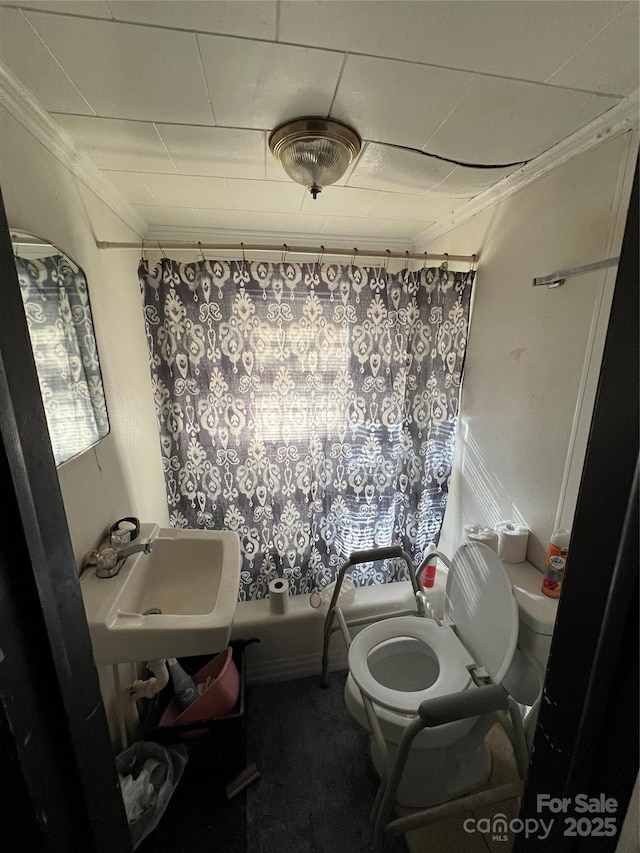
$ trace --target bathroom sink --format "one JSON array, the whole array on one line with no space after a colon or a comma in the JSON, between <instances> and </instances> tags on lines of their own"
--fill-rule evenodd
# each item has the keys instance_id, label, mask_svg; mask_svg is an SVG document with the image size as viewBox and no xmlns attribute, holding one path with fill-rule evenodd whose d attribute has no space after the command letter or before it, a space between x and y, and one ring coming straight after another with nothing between
<instances>
[{"instance_id":1,"label":"bathroom sink","mask_svg":"<svg viewBox=\"0 0 640 853\"><path fill-rule=\"evenodd\" d=\"M150 554L137 553L127 557L116 577L98 578L94 568L84 569L80 581L96 664L109 664L215 653L226 647L229 641L239 588L241 559L239 538L235 532L172 529L142 523L138 540L152 539L154 545Z\"/></svg>"}]
</instances>

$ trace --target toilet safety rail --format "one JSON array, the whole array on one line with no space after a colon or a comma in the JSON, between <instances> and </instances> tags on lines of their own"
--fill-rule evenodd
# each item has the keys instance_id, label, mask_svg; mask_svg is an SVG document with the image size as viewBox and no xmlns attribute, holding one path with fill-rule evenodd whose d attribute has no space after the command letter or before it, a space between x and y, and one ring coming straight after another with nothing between
<instances>
[{"instance_id":1,"label":"toilet safety rail","mask_svg":"<svg viewBox=\"0 0 640 853\"><path fill-rule=\"evenodd\" d=\"M381 781L373 810L374 830L373 853L382 853L385 839L390 834L409 831L430 822L455 814L521 796L527 771L528 757L521 717L517 704L501 685L487 684L471 691L425 700L420 704L415 717L404 730L399 743L393 766ZM519 780L472 793L448 802L390 820L394 805L395 795L413 740L424 728L438 726L458 720L494 713L506 732L513 746Z\"/></svg>"},{"instance_id":2,"label":"toilet safety rail","mask_svg":"<svg viewBox=\"0 0 640 853\"><path fill-rule=\"evenodd\" d=\"M360 690L369 727L381 760L379 771L380 783L371 814L374 825L373 853L383 853L385 839L390 834L407 831L453 814L521 796L528 771L529 754L520 707L503 686L494 684L489 674L483 668L475 668L471 674L476 687L470 690L425 700L419 706L414 717L402 734L392 765L389 760L387 746L371 698ZM454 800L390 820L394 807L396 791L413 741L422 729L493 713L511 741L519 780L468 794ZM450 561L440 551L430 551L414 574L410 557L398 546L354 552L339 571L324 626L321 687L328 687L328 646L333 630L341 630L347 650L352 642L349 626L366 624L379 619L415 614L414 610L398 610L377 616L346 620L337 603L343 579L347 571L356 564L396 558L404 559L409 569L419 615L436 619L422 590L419 579L424 565L436 555L450 569Z\"/></svg>"},{"instance_id":3,"label":"toilet safety rail","mask_svg":"<svg viewBox=\"0 0 640 853\"><path fill-rule=\"evenodd\" d=\"M373 562L379 562L389 559L403 559L407 565L415 596L418 615L434 619L439 622L422 590L420 578L423 569L428 561L439 557L448 569L451 565L446 555L436 550L429 552L414 572L411 557L398 545L352 552L349 558L339 570L323 629L323 643L321 685L325 689L328 685L329 644L333 631L337 630L335 623L338 609L337 603L344 577L348 570L359 564ZM406 615L416 615L416 610L394 610L375 616L356 618L346 621L345 625L354 626L363 625L377 620Z\"/></svg>"},{"instance_id":4,"label":"toilet safety rail","mask_svg":"<svg viewBox=\"0 0 640 853\"><path fill-rule=\"evenodd\" d=\"M417 577L413 574L413 566L410 556L404 552L400 545L381 548L364 550L352 552L348 560L343 564L338 573L323 630L323 643L321 685L325 689L328 685L328 669L329 659L328 648L336 617L337 603L344 576L349 569L359 564L383 561L389 559L404 559L407 565L416 597L420 594ZM354 620L348 623L354 625L371 619L367 618L366 620ZM405 615L405 611L403 611L392 615Z\"/></svg>"}]
</instances>

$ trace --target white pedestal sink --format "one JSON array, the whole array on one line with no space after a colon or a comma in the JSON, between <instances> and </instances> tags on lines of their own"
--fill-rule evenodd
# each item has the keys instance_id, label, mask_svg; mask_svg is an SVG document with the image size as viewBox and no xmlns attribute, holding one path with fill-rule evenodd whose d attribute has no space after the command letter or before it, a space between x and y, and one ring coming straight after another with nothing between
<instances>
[{"instance_id":1,"label":"white pedestal sink","mask_svg":"<svg viewBox=\"0 0 640 853\"><path fill-rule=\"evenodd\" d=\"M150 554L138 553L128 557L117 575L111 578L98 578L93 568L84 569L80 582L96 664L110 664L215 653L226 647L229 641L239 588L241 559L239 538L235 532L171 529L142 523L138 540L153 539L153 548Z\"/></svg>"}]
</instances>

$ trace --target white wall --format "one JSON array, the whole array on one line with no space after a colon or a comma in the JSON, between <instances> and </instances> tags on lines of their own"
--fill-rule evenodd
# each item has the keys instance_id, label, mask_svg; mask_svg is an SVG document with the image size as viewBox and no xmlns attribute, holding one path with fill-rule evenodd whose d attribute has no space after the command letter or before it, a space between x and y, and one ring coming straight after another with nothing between
<instances>
[{"instance_id":1,"label":"white wall","mask_svg":"<svg viewBox=\"0 0 640 853\"><path fill-rule=\"evenodd\" d=\"M532 287L532 278L619 255L638 140L630 131L568 162L512 196L430 243L429 252L479 253L480 260L473 298L472 315L462 392L459 431L450 496L440 544L445 553L453 551L461 539L463 525L474 521L494 526L499 520L514 519L530 527L528 561L542 569L548 540L556 523L582 378L585 398L560 517L571 523L587 434L598 369L583 377L587 349L601 347L615 273L595 272L571 278L560 288ZM596 329L595 319L600 313L603 320Z\"/></svg>"},{"instance_id":2,"label":"white wall","mask_svg":"<svg viewBox=\"0 0 640 853\"><path fill-rule=\"evenodd\" d=\"M87 277L110 422L110 434L89 451L63 464L58 471L71 540L78 567L84 555L99 543L112 522L123 515L135 515L146 521L168 522L155 411L152 398L141 299L136 274L137 254L133 252L106 252L96 249L94 229L99 222L101 239L136 240L136 235L7 113L0 109L1 162L0 183L9 226L26 231L56 244L83 268ZM119 744L113 676L110 666L97 668L114 746ZM118 667L123 690L137 676L136 668L130 664ZM135 731L137 718L134 703L126 703L129 731Z\"/></svg>"},{"instance_id":3,"label":"white wall","mask_svg":"<svg viewBox=\"0 0 640 853\"><path fill-rule=\"evenodd\" d=\"M111 523L124 515L137 515L144 520L166 522L167 513L156 418L151 392L141 299L136 275L137 253L129 251L101 251L96 248L94 229L100 222L100 239L137 240L137 236L6 112L0 111L2 141L0 178L9 227L28 231L57 245L83 268L87 277L110 422L110 434L91 450L63 464L58 470L75 557L78 561L99 542Z\"/></svg>"}]
</instances>

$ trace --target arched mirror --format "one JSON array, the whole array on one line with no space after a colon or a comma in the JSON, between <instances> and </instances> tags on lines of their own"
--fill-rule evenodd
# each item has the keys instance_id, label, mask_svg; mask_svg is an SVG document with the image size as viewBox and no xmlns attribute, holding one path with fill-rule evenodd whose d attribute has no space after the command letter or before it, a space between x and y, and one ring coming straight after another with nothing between
<instances>
[{"instance_id":1,"label":"arched mirror","mask_svg":"<svg viewBox=\"0 0 640 853\"><path fill-rule=\"evenodd\" d=\"M86 279L83 270L58 247L25 232L11 230L15 263L55 460L57 466L89 448L109 433L109 424Z\"/></svg>"}]
</instances>

